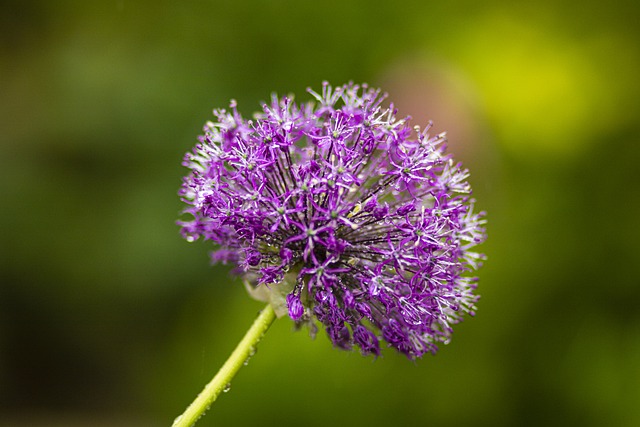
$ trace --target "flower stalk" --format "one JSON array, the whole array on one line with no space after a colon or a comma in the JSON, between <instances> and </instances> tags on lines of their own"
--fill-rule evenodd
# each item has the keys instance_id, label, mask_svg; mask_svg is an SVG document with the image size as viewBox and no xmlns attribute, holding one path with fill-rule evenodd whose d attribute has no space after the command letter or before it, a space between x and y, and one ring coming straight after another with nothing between
<instances>
[{"instance_id":1,"label":"flower stalk","mask_svg":"<svg viewBox=\"0 0 640 427\"><path fill-rule=\"evenodd\" d=\"M205 386L203 390L189 406L182 415L178 416L174 421L171 427L189 427L194 425L197 421L215 401L219 395L227 389L231 381L240 369L255 352L257 344L276 318L275 313L271 305L267 304L225 363L211 381Z\"/></svg>"}]
</instances>

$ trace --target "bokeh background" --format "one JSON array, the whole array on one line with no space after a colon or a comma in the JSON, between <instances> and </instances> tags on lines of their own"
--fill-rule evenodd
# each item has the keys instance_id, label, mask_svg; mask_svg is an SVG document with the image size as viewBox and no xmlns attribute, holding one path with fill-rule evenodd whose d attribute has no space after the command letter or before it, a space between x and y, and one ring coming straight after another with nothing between
<instances>
[{"instance_id":1,"label":"bokeh background","mask_svg":"<svg viewBox=\"0 0 640 427\"><path fill-rule=\"evenodd\" d=\"M225 107L233 97L248 116L274 91L307 100L305 88L354 81L384 88L402 114L411 114L417 124L433 118L436 131L448 130L451 151L469 168L479 208L488 211L488 240L482 248L489 258L480 274L478 317L459 324L452 342L436 355L413 363L389 350L378 361L334 349L321 332L314 341L284 318L274 324L257 353L198 426L242 426L383 426L640 425L640 48L640 7L638 1L597 2L544 0L522 3L502 1L201 1L2 1L0 10L0 426L168 426L214 374L261 308L223 268L209 266L207 244L183 242L174 223L182 206L176 194L184 171L180 164L214 107Z\"/></svg>"}]
</instances>

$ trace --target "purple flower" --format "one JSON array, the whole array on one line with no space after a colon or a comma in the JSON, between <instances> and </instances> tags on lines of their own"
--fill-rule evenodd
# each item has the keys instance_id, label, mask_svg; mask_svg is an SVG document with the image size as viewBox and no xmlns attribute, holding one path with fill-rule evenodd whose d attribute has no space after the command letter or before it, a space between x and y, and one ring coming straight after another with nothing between
<instances>
[{"instance_id":1,"label":"purple flower","mask_svg":"<svg viewBox=\"0 0 640 427\"><path fill-rule=\"evenodd\" d=\"M480 266L483 256L470 250L485 239L483 213L474 213L467 171L445 154L444 134L429 136L428 129L410 128L407 119L397 119L392 105L385 109L379 90L351 84L334 89L325 82L321 94L308 90L317 102L297 105L289 98L273 98L253 120L245 120L231 102L231 111L215 110L216 122L208 122L193 152L186 155L184 165L191 170L180 191L189 219L181 222L183 236L191 242L200 237L213 241L218 247L213 260L236 263L251 293L271 302L279 315L288 314L297 324L321 322L335 346L350 350L355 344L363 354L380 354L380 339L412 359L437 350L437 343L448 343L453 325L461 320L464 313L474 314L476 280L467 274Z\"/></svg>"}]
</instances>

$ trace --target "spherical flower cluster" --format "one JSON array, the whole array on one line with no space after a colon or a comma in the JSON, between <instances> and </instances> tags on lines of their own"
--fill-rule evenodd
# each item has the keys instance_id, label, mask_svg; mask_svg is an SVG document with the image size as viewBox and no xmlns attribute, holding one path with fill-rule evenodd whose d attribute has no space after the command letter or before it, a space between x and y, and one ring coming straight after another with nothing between
<instances>
[{"instance_id":1,"label":"spherical flower cluster","mask_svg":"<svg viewBox=\"0 0 640 427\"><path fill-rule=\"evenodd\" d=\"M184 165L191 170L180 191L189 219L180 222L183 235L189 242L201 237L213 241L219 248L211 255L215 262L232 262L253 291L264 291L273 303L279 297L285 312L298 324L321 322L335 346L348 350L357 345L362 353L380 355L380 339L412 359L437 350L437 342L449 342L453 324L461 320L463 313L474 314L476 279L466 275L478 267L483 257L470 249L484 240L483 214L474 213L467 171L445 154L444 134L430 136L427 129L410 128L406 119L396 119L393 107L383 108L384 94L367 86L350 84L334 89L325 82L321 94L308 90L317 102L296 105L291 98L274 97L252 121L243 119L232 100L230 111L214 110L217 122L208 122L193 152L186 155Z\"/></svg>"}]
</instances>

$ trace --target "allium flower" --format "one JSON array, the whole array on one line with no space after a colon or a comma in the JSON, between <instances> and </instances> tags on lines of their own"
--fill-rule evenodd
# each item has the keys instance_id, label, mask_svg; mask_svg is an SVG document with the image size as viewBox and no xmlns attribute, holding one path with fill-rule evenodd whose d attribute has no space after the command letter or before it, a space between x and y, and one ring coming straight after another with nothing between
<instances>
[{"instance_id":1,"label":"allium flower","mask_svg":"<svg viewBox=\"0 0 640 427\"><path fill-rule=\"evenodd\" d=\"M382 107L385 96L378 90L351 84L333 89L325 82L321 94L308 90L317 102L297 105L292 98L273 98L253 120L244 120L232 100L230 111L216 109L217 122L208 122L193 152L186 155L184 165L191 169L180 192L190 218L180 223L184 237L191 242L200 237L214 242L219 248L212 256L214 261L234 263L254 294L262 294L281 315L286 313L298 324L314 324L313 317L322 323L335 346L348 350L357 345L363 354L380 355L380 339L412 359L437 350L437 342L448 343L453 325L461 320L463 313L474 314L476 279L466 275L478 267L483 256L470 250L485 239L482 214L474 213L467 171L445 154L444 134L429 136L428 129L410 128L407 119L396 119L393 106Z\"/></svg>"}]
</instances>

